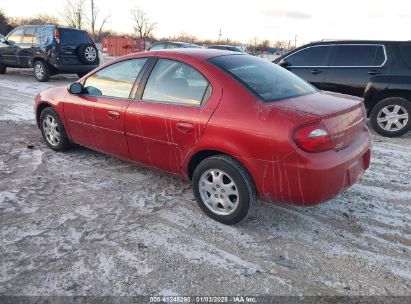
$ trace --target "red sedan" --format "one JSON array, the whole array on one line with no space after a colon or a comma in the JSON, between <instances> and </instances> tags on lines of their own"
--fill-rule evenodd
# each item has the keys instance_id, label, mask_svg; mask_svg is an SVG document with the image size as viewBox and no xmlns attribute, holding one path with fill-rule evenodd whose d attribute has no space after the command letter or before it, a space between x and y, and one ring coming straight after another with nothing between
<instances>
[{"instance_id":1,"label":"red sedan","mask_svg":"<svg viewBox=\"0 0 411 304\"><path fill-rule=\"evenodd\" d=\"M273 63L245 54L217 50L189 49L139 53L117 59L95 70L67 88L55 88L44 91L37 96L35 109L37 121L47 145L54 150L63 151L74 143L191 180L194 194L200 207L207 215L225 224L235 224L246 217L257 197L267 201L310 206L326 201L340 193L356 182L368 167L370 162L370 136L365 123L365 110L361 101L345 95L319 91L298 77Z\"/></svg>"}]
</instances>

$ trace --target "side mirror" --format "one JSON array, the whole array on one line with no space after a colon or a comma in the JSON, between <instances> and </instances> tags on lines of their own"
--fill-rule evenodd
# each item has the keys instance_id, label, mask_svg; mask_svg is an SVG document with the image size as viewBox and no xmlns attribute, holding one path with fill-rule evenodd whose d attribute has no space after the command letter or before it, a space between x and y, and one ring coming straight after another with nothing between
<instances>
[{"instance_id":1,"label":"side mirror","mask_svg":"<svg viewBox=\"0 0 411 304\"><path fill-rule=\"evenodd\" d=\"M5 37L0 37L0 43L5 43L6 41Z\"/></svg>"},{"instance_id":2,"label":"side mirror","mask_svg":"<svg viewBox=\"0 0 411 304\"><path fill-rule=\"evenodd\" d=\"M74 95L77 95L82 93L83 91L83 85L81 83L75 82L76 83L72 83L69 88L69 92Z\"/></svg>"},{"instance_id":3,"label":"side mirror","mask_svg":"<svg viewBox=\"0 0 411 304\"><path fill-rule=\"evenodd\" d=\"M279 63L277 64L280 65L280 66L285 68L291 66L291 64L287 61L285 59L281 59Z\"/></svg>"}]
</instances>

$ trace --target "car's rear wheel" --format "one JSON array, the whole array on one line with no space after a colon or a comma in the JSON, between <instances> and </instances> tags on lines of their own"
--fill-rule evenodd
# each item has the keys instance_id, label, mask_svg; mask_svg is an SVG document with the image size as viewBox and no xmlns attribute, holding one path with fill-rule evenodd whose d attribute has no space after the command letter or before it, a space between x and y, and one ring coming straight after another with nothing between
<instances>
[{"instance_id":1,"label":"car's rear wheel","mask_svg":"<svg viewBox=\"0 0 411 304\"><path fill-rule=\"evenodd\" d=\"M40 117L40 127L43 137L45 140L48 147L56 151L62 151L66 150L72 146L67 136L64 126L61 121L56 111L52 107L47 107L41 112Z\"/></svg>"},{"instance_id":2,"label":"car's rear wheel","mask_svg":"<svg viewBox=\"0 0 411 304\"><path fill-rule=\"evenodd\" d=\"M34 63L34 74L36 79L41 82L45 82L49 81L50 77L50 68L48 64L43 61L39 60Z\"/></svg>"},{"instance_id":3,"label":"car's rear wheel","mask_svg":"<svg viewBox=\"0 0 411 304\"><path fill-rule=\"evenodd\" d=\"M390 137L394 137L403 135L411 129L411 102L405 99L396 97L392 97L381 100L372 110L370 116L370 121L373 128L376 132L383 136Z\"/></svg>"},{"instance_id":4,"label":"car's rear wheel","mask_svg":"<svg viewBox=\"0 0 411 304\"><path fill-rule=\"evenodd\" d=\"M247 171L239 162L228 156L224 155L218 155L207 158L198 165L194 171L192 181L192 185L195 197L200 208L210 217L224 224L231 225L238 223L247 217L256 199L256 193L254 184L250 175Z\"/></svg>"}]
</instances>

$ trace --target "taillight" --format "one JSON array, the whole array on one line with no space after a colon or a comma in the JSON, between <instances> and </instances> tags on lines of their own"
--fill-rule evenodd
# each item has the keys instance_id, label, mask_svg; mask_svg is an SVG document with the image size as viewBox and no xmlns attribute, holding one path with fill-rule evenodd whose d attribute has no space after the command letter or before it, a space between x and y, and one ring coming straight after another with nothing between
<instances>
[{"instance_id":1,"label":"taillight","mask_svg":"<svg viewBox=\"0 0 411 304\"><path fill-rule=\"evenodd\" d=\"M58 28L56 28L58 27L54 28L54 38L57 43L61 42L60 41Z\"/></svg>"},{"instance_id":2,"label":"taillight","mask_svg":"<svg viewBox=\"0 0 411 304\"><path fill-rule=\"evenodd\" d=\"M323 124L319 123L307 125L299 128L294 131L293 138L298 147L307 152L321 152L333 149L332 148L332 140L330 135L328 131Z\"/></svg>"}]
</instances>

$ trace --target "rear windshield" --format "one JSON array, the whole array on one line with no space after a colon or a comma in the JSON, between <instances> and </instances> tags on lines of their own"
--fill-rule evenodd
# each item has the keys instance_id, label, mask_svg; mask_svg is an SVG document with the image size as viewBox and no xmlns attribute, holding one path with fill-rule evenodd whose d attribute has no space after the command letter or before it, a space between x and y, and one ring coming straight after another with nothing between
<instances>
[{"instance_id":1,"label":"rear windshield","mask_svg":"<svg viewBox=\"0 0 411 304\"><path fill-rule=\"evenodd\" d=\"M74 29L62 28L58 28L59 32L60 40L62 45L77 45L89 43L92 43L91 39L85 31L78 30Z\"/></svg>"},{"instance_id":2,"label":"rear windshield","mask_svg":"<svg viewBox=\"0 0 411 304\"><path fill-rule=\"evenodd\" d=\"M229 55L227 56L222 56L209 59L209 62L227 72L246 86L250 90L264 101L271 101L295 97L314 93L318 90L297 76L281 67L271 62L249 55Z\"/></svg>"}]
</instances>

